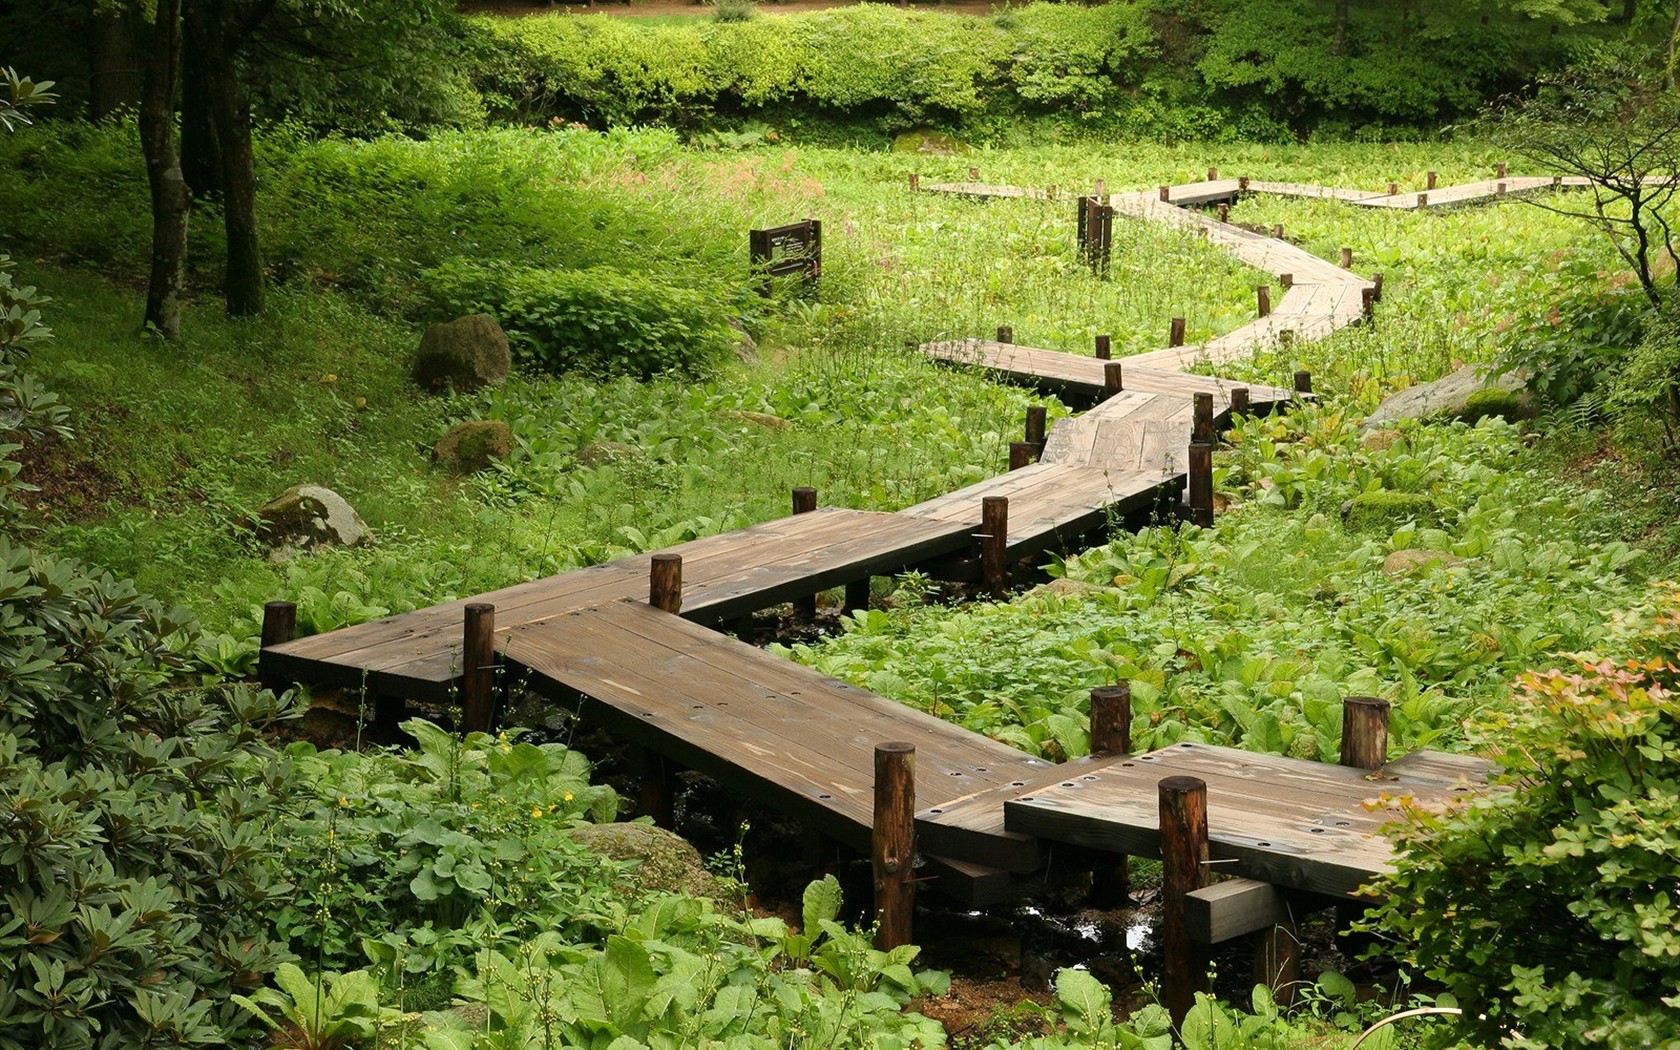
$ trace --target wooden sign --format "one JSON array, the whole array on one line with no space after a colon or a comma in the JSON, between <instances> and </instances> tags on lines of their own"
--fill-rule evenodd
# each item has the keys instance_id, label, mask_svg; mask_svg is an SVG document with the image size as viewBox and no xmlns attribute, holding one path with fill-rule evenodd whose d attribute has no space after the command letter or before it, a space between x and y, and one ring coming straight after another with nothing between
<instances>
[{"instance_id":1,"label":"wooden sign","mask_svg":"<svg viewBox=\"0 0 1680 1050\"><path fill-rule=\"evenodd\" d=\"M807 219L800 222L767 229L749 231L751 261L754 271L764 276L759 292L767 297L771 292L771 277L801 275L806 285L814 285L821 274L822 225L820 220Z\"/></svg>"}]
</instances>

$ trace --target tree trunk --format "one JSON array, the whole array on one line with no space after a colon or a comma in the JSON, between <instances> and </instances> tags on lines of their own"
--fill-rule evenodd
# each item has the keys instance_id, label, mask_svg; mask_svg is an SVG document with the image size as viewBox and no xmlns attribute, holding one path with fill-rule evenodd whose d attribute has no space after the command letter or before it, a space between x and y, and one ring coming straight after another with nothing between
<instances>
[{"instance_id":1,"label":"tree trunk","mask_svg":"<svg viewBox=\"0 0 1680 1050\"><path fill-rule=\"evenodd\" d=\"M181 295L191 197L181 170L175 139L174 102L179 76L182 43L181 0L156 0L153 40L147 56L139 126L151 194L153 218L153 238L145 321L166 339L179 338Z\"/></svg>"},{"instance_id":2,"label":"tree trunk","mask_svg":"<svg viewBox=\"0 0 1680 1050\"><path fill-rule=\"evenodd\" d=\"M135 105L141 98L142 84L134 43L132 26L127 13L107 10L96 4L88 20L89 104L89 118L98 121L125 107Z\"/></svg>"},{"instance_id":3,"label":"tree trunk","mask_svg":"<svg viewBox=\"0 0 1680 1050\"><path fill-rule=\"evenodd\" d=\"M1677 3L1673 22L1667 39L1666 50L1664 84L1670 90L1675 89L1675 68L1677 40L1680 40L1680 3Z\"/></svg>"},{"instance_id":4,"label":"tree trunk","mask_svg":"<svg viewBox=\"0 0 1680 1050\"><path fill-rule=\"evenodd\" d=\"M202 47L194 34L188 33L189 45L183 53L180 114L180 141L182 166L188 185L197 201L220 194L222 190L222 157L210 111L209 90Z\"/></svg>"},{"instance_id":5,"label":"tree trunk","mask_svg":"<svg viewBox=\"0 0 1680 1050\"><path fill-rule=\"evenodd\" d=\"M221 159L220 173L227 251L224 292L228 314L247 317L262 312L264 295L260 250L255 211L255 176L249 104L240 85L234 56L233 23L225 0L196 0L188 6L188 31L201 66L210 122Z\"/></svg>"},{"instance_id":6,"label":"tree trunk","mask_svg":"<svg viewBox=\"0 0 1680 1050\"><path fill-rule=\"evenodd\" d=\"M1349 0L1335 0L1334 9L1334 24L1332 46L1331 50L1334 55L1340 56L1346 54L1346 37L1349 12Z\"/></svg>"}]
</instances>

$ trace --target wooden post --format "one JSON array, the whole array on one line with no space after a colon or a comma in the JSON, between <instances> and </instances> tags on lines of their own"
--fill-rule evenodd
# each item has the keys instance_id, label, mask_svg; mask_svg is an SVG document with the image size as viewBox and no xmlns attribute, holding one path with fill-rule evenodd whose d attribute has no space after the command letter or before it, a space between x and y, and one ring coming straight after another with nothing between
<instances>
[{"instance_id":1,"label":"wooden post","mask_svg":"<svg viewBox=\"0 0 1680 1050\"><path fill-rule=\"evenodd\" d=\"M1220 223L1224 223L1228 222L1229 204L1221 202L1216 207L1217 218Z\"/></svg>"},{"instance_id":2,"label":"wooden post","mask_svg":"<svg viewBox=\"0 0 1680 1050\"><path fill-rule=\"evenodd\" d=\"M1238 178L1238 188L1240 192L1247 192L1249 188L1249 176L1242 176Z\"/></svg>"},{"instance_id":3,"label":"wooden post","mask_svg":"<svg viewBox=\"0 0 1680 1050\"><path fill-rule=\"evenodd\" d=\"M791 490L792 504L792 514L799 515L814 512L817 508L817 490L811 487L796 487ZM815 619L817 609L816 594L794 598L792 603L795 617L807 622Z\"/></svg>"},{"instance_id":4,"label":"wooden post","mask_svg":"<svg viewBox=\"0 0 1680 1050\"><path fill-rule=\"evenodd\" d=\"M871 578L866 577L862 579L849 582L845 585L844 596L843 613L848 614L869 608L871 596Z\"/></svg>"},{"instance_id":5,"label":"wooden post","mask_svg":"<svg viewBox=\"0 0 1680 1050\"><path fill-rule=\"evenodd\" d=\"M1416 201L1416 207L1421 210L1428 206L1428 193L1418 193Z\"/></svg>"},{"instance_id":6,"label":"wooden post","mask_svg":"<svg viewBox=\"0 0 1680 1050\"><path fill-rule=\"evenodd\" d=\"M1496 179L1505 179L1507 174L1507 167L1506 163L1502 161L1495 164L1495 175Z\"/></svg>"},{"instance_id":7,"label":"wooden post","mask_svg":"<svg viewBox=\"0 0 1680 1050\"><path fill-rule=\"evenodd\" d=\"M1387 194L1390 196L1394 196L1398 194L1398 183L1390 181L1387 186Z\"/></svg>"},{"instance_id":8,"label":"wooden post","mask_svg":"<svg viewBox=\"0 0 1680 1050\"><path fill-rule=\"evenodd\" d=\"M1304 370L1300 370L1295 373L1293 379L1295 393L1308 394L1312 393L1312 383L1311 372Z\"/></svg>"},{"instance_id":9,"label":"wooden post","mask_svg":"<svg viewBox=\"0 0 1680 1050\"><path fill-rule=\"evenodd\" d=\"M1214 521L1212 471L1212 443L1192 441L1188 450L1188 494L1192 522L1203 528L1212 528Z\"/></svg>"},{"instance_id":10,"label":"wooden post","mask_svg":"<svg viewBox=\"0 0 1680 1050\"><path fill-rule=\"evenodd\" d=\"M1093 196L1100 198L1106 196L1106 185L1104 179L1099 178L1095 182L1093 192Z\"/></svg>"},{"instance_id":11,"label":"wooden post","mask_svg":"<svg viewBox=\"0 0 1680 1050\"><path fill-rule=\"evenodd\" d=\"M1437 171L1428 171L1426 174L1426 190L1432 190L1436 189L1437 183Z\"/></svg>"},{"instance_id":12,"label":"wooden post","mask_svg":"<svg viewBox=\"0 0 1680 1050\"><path fill-rule=\"evenodd\" d=\"M296 613L296 604L288 601L272 601L265 604L261 629L261 645L264 649L291 641L295 635Z\"/></svg>"},{"instance_id":13,"label":"wooden post","mask_svg":"<svg viewBox=\"0 0 1680 1050\"><path fill-rule=\"evenodd\" d=\"M1097 687L1090 691L1090 740L1092 754L1129 755L1130 751L1131 724L1132 718L1131 695L1129 684L1124 682L1116 685Z\"/></svg>"},{"instance_id":14,"label":"wooden post","mask_svg":"<svg viewBox=\"0 0 1680 1050\"><path fill-rule=\"evenodd\" d=\"M1235 387L1229 392L1230 408L1233 417L1247 415L1250 410L1250 390L1246 387Z\"/></svg>"},{"instance_id":15,"label":"wooden post","mask_svg":"<svg viewBox=\"0 0 1680 1050\"><path fill-rule=\"evenodd\" d=\"M272 601L265 604L261 628L260 647L265 649L291 641L295 637L296 604L288 601ZM262 672L262 657L259 653L259 676L264 687L279 692L287 685L283 678L275 674Z\"/></svg>"},{"instance_id":16,"label":"wooden post","mask_svg":"<svg viewBox=\"0 0 1680 1050\"><path fill-rule=\"evenodd\" d=\"M1111 336L1107 334L1100 334L1095 336L1094 343L1094 356L1100 360L1109 360L1112 356Z\"/></svg>"},{"instance_id":17,"label":"wooden post","mask_svg":"<svg viewBox=\"0 0 1680 1050\"><path fill-rule=\"evenodd\" d=\"M977 166L970 166L968 169L968 174L970 181L978 181L980 174Z\"/></svg>"},{"instance_id":18,"label":"wooden post","mask_svg":"<svg viewBox=\"0 0 1680 1050\"><path fill-rule=\"evenodd\" d=\"M996 331L996 341L1005 344L1014 344L1014 335L1012 326L1008 325L999 325Z\"/></svg>"},{"instance_id":19,"label":"wooden post","mask_svg":"<svg viewBox=\"0 0 1680 1050\"><path fill-rule=\"evenodd\" d=\"M1212 182L1218 180L1218 168L1210 167L1207 173L1207 181Z\"/></svg>"},{"instance_id":20,"label":"wooden post","mask_svg":"<svg viewBox=\"0 0 1680 1050\"><path fill-rule=\"evenodd\" d=\"M874 800L871 848L877 928L875 947L884 952L911 942L914 895L915 746L911 743L889 742L876 745L874 752Z\"/></svg>"},{"instance_id":21,"label":"wooden post","mask_svg":"<svg viewBox=\"0 0 1680 1050\"><path fill-rule=\"evenodd\" d=\"M1176 347L1183 346L1185 341L1186 327L1186 320L1182 317L1172 317L1170 326L1169 347Z\"/></svg>"},{"instance_id":22,"label":"wooden post","mask_svg":"<svg viewBox=\"0 0 1680 1050\"><path fill-rule=\"evenodd\" d=\"M1351 269L1353 264L1353 253L1351 247L1343 247L1340 251L1340 266L1344 269Z\"/></svg>"},{"instance_id":23,"label":"wooden post","mask_svg":"<svg viewBox=\"0 0 1680 1050\"><path fill-rule=\"evenodd\" d=\"M1007 592L1008 576L1006 557L1007 553L1008 517L1008 498L1000 496L987 496L982 499L981 544L981 572L983 585L994 597L1001 597Z\"/></svg>"},{"instance_id":24,"label":"wooden post","mask_svg":"<svg viewBox=\"0 0 1680 1050\"><path fill-rule=\"evenodd\" d=\"M1284 226L1281 222L1272 226L1271 236L1275 239L1284 240Z\"/></svg>"},{"instance_id":25,"label":"wooden post","mask_svg":"<svg viewBox=\"0 0 1680 1050\"><path fill-rule=\"evenodd\" d=\"M1123 683L1091 689L1089 725L1092 754L1121 755L1130 754L1132 710L1130 684ZM1104 862L1093 867L1090 906L1107 909L1123 906L1128 903L1129 887L1128 859L1124 854L1113 855L1099 854Z\"/></svg>"},{"instance_id":26,"label":"wooden post","mask_svg":"<svg viewBox=\"0 0 1680 1050\"><path fill-rule=\"evenodd\" d=\"M1561 188L1561 176L1557 175L1552 176L1551 186L1553 190L1557 190Z\"/></svg>"},{"instance_id":27,"label":"wooden post","mask_svg":"<svg viewBox=\"0 0 1680 1050\"><path fill-rule=\"evenodd\" d=\"M1213 393L1202 391L1193 393L1193 423L1192 440L1198 442L1214 443L1215 439Z\"/></svg>"},{"instance_id":28,"label":"wooden post","mask_svg":"<svg viewBox=\"0 0 1680 1050\"><path fill-rule=\"evenodd\" d=\"M1287 291L1293 287L1294 281L1292 272L1278 275L1281 287Z\"/></svg>"},{"instance_id":29,"label":"wooden post","mask_svg":"<svg viewBox=\"0 0 1680 1050\"><path fill-rule=\"evenodd\" d=\"M1025 433L1025 440L1035 445L1035 456L1042 453L1046 438L1047 409L1041 405L1029 406L1026 412Z\"/></svg>"},{"instance_id":30,"label":"wooden post","mask_svg":"<svg viewBox=\"0 0 1680 1050\"><path fill-rule=\"evenodd\" d=\"M675 614L680 613L682 585L682 555L666 552L651 555L650 588L650 604L668 613Z\"/></svg>"},{"instance_id":31,"label":"wooden post","mask_svg":"<svg viewBox=\"0 0 1680 1050\"><path fill-rule=\"evenodd\" d=\"M1340 765L1368 770L1380 768L1386 763L1387 744L1390 704L1380 698L1355 696L1344 698L1343 729L1340 757Z\"/></svg>"},{"instance_id":32,"label":"wooden post","mask_svg":"<svg viewBox=\"0 0 1680 1050\"><path fill-rule=\"evenodd\" d=\"M1158 190L1159 200L1163 202L1170 202L1170 187L1167 185L1161 185Z\"/></svg>"},{"instance_id":33,"label":"wooden post","mask_svg":"<svg viewBox=\"0 0 1680 1050\"><path fill-rule=\"evenodd\" d=\"M1381 302L1384 281L1384 277L1382 273L1373 274L1372 281L1374 288L1374 297L1376 302Z\"/></svg>"},{"instance_id":34,"label":"wooden post","mask_svg":"<svg viewBox=\"0 0 1680 1050\"><path fill-rule=\"evenodd\" d=\"M1270 988L1276 1001L1287 1006L1294 1001L1299 975L1301 948L1298 927L1294 921L1282 920L1256 934L1254 966L1254 982Z\"/></svg>"},{"instance_id":35,"label":"wooden post","mask_svg":"<svg viewBox=\"0 0 1680 1050\"><path fill-rule=\"evenodd\" d=\"M1104 400L1123 392L1123 364L1112 360L1105 363L1104 368Z\"/></svg>"},{"instance_id":36,"label":"wooden post","mask_svg":"<svg viewBox=\"0 0 1680 1050\"><path fill-rule=\"evenodd\" d=\"M1501 180L1500 182L1496 183L1496 196L1504 196L1507 191L1507 184Z\"/></svg>"},{"instance_id":37,"label":"wooden post","mask_svg":"<svg viewBox=\"0 0 1680 1050\"><path fill-rule=\"evenodd\" d=\"M494 630L494 605L486 603L470 603L464 609L461 692L462 714L462 732L488 732L492 726L494 709L495 661Z\"/></svg>"},{"instance_id":38,"label":"wooden post","mask_svg":"<svg viewBox=\"0 0 1680 1050\"><path fill-rule=\"evenodd\" d=\"M1008 471L1014 471L1026 467L1034 461L1035 447L1033 443L1024 441L1010 443L1009 450Z\"/></svg>"},{"instance_id":39,"label":"wooden post","mask_svg":"<svg viewBox=\"0 0 1680 1050\"><path fill-rule=\"evenodd\" d=\"M1209 856L1205 782L1195 777L1171 776L1158 783L1159 817L1162 866L1162 943L1164 959L1163 998L1175 1028L1182 1026L1198 992L1207 990L1207 947L1191 941L1186 924L1185 909L1186 896L1204 885L1205 866Z\"/></svg>"},{"instance_id":40,"label":"wooden post","mask_svg":"<svg viewBox=\"0 0 1680 1050\"><path fill-rule=\"evenodd\" d=\"M1366 322L1372 321L1374 317L1375 294L1375 288L1371 286L1361 287L1361 299L1362 313Z\"/></svg>"},{"instance_id":41,"label":"wooden post","mask_svg":"<svg viewBox=\"0 0 1680 1050\"><path fill-rule=\"evenodd\" d=\"M913 173L908 176L909 182L909 187L912 192L919 190L919 175L914 173Z\"/></svg>"},{"instance_id":42,"label":"wooden post","mask_svg":"<svg viewBox=\"0 0 1680 1050\"><path fill-rule=\"evenodd\" d=\"M1269 316L1271 311L1270 290L1268 284L1260 284L1256 286L1257 316L1263 318Z\"/></svg>"},{"instance_id":43,"label":"wooden post","mask_svg":"<svg viewBox=\"0 0 1680 1050\"><path fill-rule=\"evenodd\" d=\"M675 830L675 796L673 771L664 756L649 748L643 747L638 751L639 783L638 813L652 818L656 825L667 830Z\"/></svg>"}]
</instances>

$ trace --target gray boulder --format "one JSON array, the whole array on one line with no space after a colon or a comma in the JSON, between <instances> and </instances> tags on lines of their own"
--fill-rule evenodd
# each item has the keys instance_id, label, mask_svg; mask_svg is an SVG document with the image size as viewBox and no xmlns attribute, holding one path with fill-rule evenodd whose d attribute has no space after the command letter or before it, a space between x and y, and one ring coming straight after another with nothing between
<instances>
[{"instance_id":1,"label":"gray boulder","mask_svg":"<svg viewBox=\"0 0 1680 1050\"><path fill-rule=\"evenodd\" d=\"M307 550L323 546L355 547L373 544L373 534L348 502L333 490L318 485L302 484L290 488L261 507L257 513L259 532L277 551Z\"/></svg>"},{"instance_id":2,"label":"gray boulder","mask_svg":"<svg viewBox=\"0 0 1680 1050\"><path fill-rule=\"evenodd\" d=\"M505 382L511 368L511 352L506 335L494 319L485 314L473 314L452 321L429 325L421 339L413 369L414 380L424 389L435 392L447 390L470 391Z\"/></svg>"},{"instance_id":3,"label":"gray boulder","mask_svg":"<svg viewBox=\"0 0 1680 1050\"><path fill-rule=\"evenodd\" d=\"M584 467L597 468L621 461L641 458L641 450L626 443L611 441L602 441L585 444L577 451L578 462Z\"/></svg>"},{"instance_id":4,"label":"gray boulder","mask_svg":"<svg viewBox=\"0 0 1680 1050\"><path fill-rule=\"evenodd\" d=\"M1503 390L1514 394L1524 389L1525 380L1517 374L1506 374L1490 380L1486 376L1486 365L1466 365L1436 381L1417 385L1389 396L1363 421L1362 429L1371 430L1404 418L1425 418L1438 415L1463 415L1474 394L1487 389Z\"/></svg>"},{"instance_id":5,"label":"gray boulder","mask_svg":"<svg viewBox=\"0 0 1680 1050\"><path fill-rule=\"evenodd\" d=\"M508 424L499 420L471 420L456 425L441 438L433 449L434 461L455 473L473 473L488 468L493 461L506 459L513 447L514 437Z\"/></svg>"}]
</instances>

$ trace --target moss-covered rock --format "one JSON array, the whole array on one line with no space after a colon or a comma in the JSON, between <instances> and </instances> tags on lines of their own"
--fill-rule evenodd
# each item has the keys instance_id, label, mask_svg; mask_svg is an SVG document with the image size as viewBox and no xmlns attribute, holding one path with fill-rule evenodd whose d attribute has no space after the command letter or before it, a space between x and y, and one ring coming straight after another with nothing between
<instances>
[{"instance_id":1,"label":"moss-covered rock","mask_svg":"<svg viewBox=\"0 0 1680 1050\"><path fill-rule=\"evenodd\" d=\"M1531 417L1533 413L1530 401L1520 393L1498 388L1487 388L1473 393L1468 397L1463 408L1457 416L1465 422L1474 424L1485 418L1498 417L1511 422Z\"/></svg>"},{"instance_id":2,"label":"moss-covered rock","mask_svg":"<svg viewBox=\"0 0 1680 1050\"><path fill-rule=\"evenodd\" d=\"M357 547L373 543L374 537L364 522L344 498L332 490L316 485L302 484L290 488L261 507L257 514L258 532L278 552L310 549L321 546Z\"/></svg>"},{"instance_id":3,"label":"moss-covered rock","mask_svg":"<svg viewBox=\"0 0 1680 1050\"><path fill-rule=\"evenodd\" d=\"M1438 513L1433 500L1427 494L1379 490L1359 494L1343 505L1343 516L1346 527L1351 531L1379 530L1388 531L1410 520L1431 526L1438 521Z\"/></svg>"},{"instance_id":4,"label":"moss-covered rock","mask_svg":"<svg viewBox=\"0 0 1680 1050\"><path fill-rule=\"evenodd\" d=\"M902 133L895 138L892 147L893 152L951 156L966 154L972 149L969 145L947 133L930 129L920 129Z\"/></svg>"},{"instance_id":5,"label":"moss-covered rock","mask_svg":"<svg viewBox=\"0 0 1680 1050\"><path fill-rule=\"evenodd\" d=\"M1408 575L1430 566L1449 566L1461 563L1464 559L1441 551L1424 549L1405 549L1393 552L1386 557L1382 566L1382 572L1390 576L1399 576Z\"/></svg>"},{"instance_id":6,"label":"moss-covered rock","mask_svg":"<svg viewBox=\"0 0 1680 1050\"><path fill-rule=\"evenodd\" d=\"M578 462L584 467L596 468L622 461L639 459L642 455L641 450L627 443L609 441L587 443L579 449L577 455Z\"/></svg>"},{"instance_id":7,"label":"moss-covered rock","mask_svg":"<svg viewBox=\"0 0 1680 1050\"><path fill-rule=\"evenodd\" d=\"M616 860L638 862L632 876L638 888L654 892L676 892L721 899L725 894L722 886L706 868L697 849L678 835L649 823L637 822L589 825L569 831L570 837L600 855Z\"/></svg>"},{"instance_id":8,"label":"moss-covered rock","mask_svg":"<svg viewBox=\"0 0 1680 1050\"><path fill-rule=\"evenodd\" d=\"M505 382L511 369L511 352L508 340L500 325L486 314L472 314L448 322L430 325L423 334L413 367L413 377L418 385L429 391L471 391Z\"/></svg>"},{"instance_id":9,"label":"moss-covered rock","mask_svg":"<svg viewBox=\"0 0 1680 1050\"><path fill-rule=\"evenodd\" d=\"M514 441L512 430L505 422L498 420L473 420L457 424L438 441L433 450L434 460L440 465L456 473L471 473L486 469L495 461L506 459L511 452Z\"/></svg>"}]
</instances>

